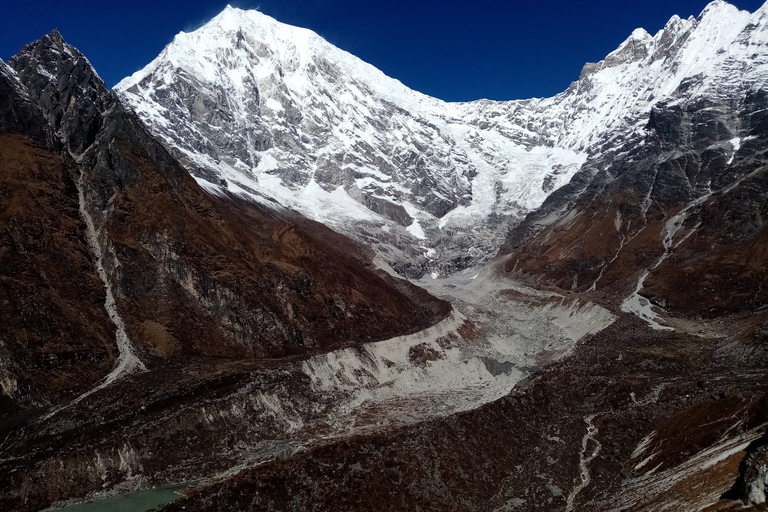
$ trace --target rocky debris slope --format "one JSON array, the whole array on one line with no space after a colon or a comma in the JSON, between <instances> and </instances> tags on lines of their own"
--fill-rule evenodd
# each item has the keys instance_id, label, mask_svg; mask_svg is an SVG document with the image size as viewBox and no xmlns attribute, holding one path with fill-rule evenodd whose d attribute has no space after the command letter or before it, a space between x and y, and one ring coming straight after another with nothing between
<instances>
[{"instance_id":1,"label":"rocky debris slope","mask_svg":"<svg viewBox=\"0 0 768 512\"><path fill-rule=\"evenodd\" d=\"M265 359L243 358L197 358L155 367L152 371L126 375L114 384L95 391L57 413L23 424L7 432L0 450L0 489L5 489L0 506L14 510L37 510L53 503L96 498L132 490L186 481L225 482L243 470L289 458L321 446L344 442L356 436L389 431L476 408L505 396L514 386L544 362L564 358L578 341L609 326L615 317L600 307L520 287L513 293L507 286L481 278L465 278L449 290L467 316L457 310L434 326L416 333L310 356ZM476 295L484 298L472 307L462 302Z\"/></svg>"},{"instance_id":2,"label":"rocky debris slope","mask_svg":"<svg viewBox=\"0 0 768 512\"><path fill-rule=\"evenodd\" d=\"M258 12L228 8L196 32L179 34L153 62L115 87L148 126L201 180L260 201L274 200L372 245L397 271L414 278L430 272L443 275L486 260L502 245L508 225L538 207L551 192L568 183L577 170L592 176L601 171L624 149L641 143L654 105L702 97L737 98L742 91L765 81L764 8L752 15L716 0L697 19L674 18L653 37L640 28L602 62L586 65L578 81L556 97L507 102L478 101L456 105L421 95L306 30L284 25Z\"/></svg>"}]
</instances>

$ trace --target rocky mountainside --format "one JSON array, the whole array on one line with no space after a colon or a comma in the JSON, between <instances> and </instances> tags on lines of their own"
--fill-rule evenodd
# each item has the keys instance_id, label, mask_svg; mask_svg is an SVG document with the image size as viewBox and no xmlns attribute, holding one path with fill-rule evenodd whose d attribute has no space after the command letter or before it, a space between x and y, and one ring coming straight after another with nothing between
<instances>
[{"instance_id":1,"label":"rocky mountainside","mask_svg":"<svg viewBox=\"0 0 768 512\"><path fill-rule=\"evenodd\" d=\"M536 116L536 109L497 108L483 102L490 112L469 109L477 118L469 121L463 105L448 105L411 90L351 55L336 48L312 32L282 24L258 12L229 8L193 34L180 33L155 61L115 87L149 127L207 185L295 209L342 232L373 245L401 273L418 278L427 270L443 273L482 260L496 251L504 234L502 218L519 215L538 205L552 188L566 182L584 158L570 150L555 147L527 126ZM510 172L521 164L531 167L526 173Z\"/></svg>"},{"instance_id":2,"label":"rocky mountainside","mask_svg":"<svg viewBox=\"0 0 768 512\"><path fill-rule=\"evenodd\" d=\"M21 411L59 402L93 384L109 372L117 357L113 330L103 305L104 289L84 235L86 225L80 215L77 189L72 178L77 164L61 152L62 145L12 68L0 61L0 124L0 169L2 240L0 290L3 306L0 310L0 399L2 420Z\"/></svg>"},{"instance_id":3,"label":"rocky mountainside","mask_svg":"<svg viewBox=\"0 0 768 512\"><path fill-rule=\"evenodd\" d=\"M0 66L0 479L0 510L29 511L187 481L185 497L161 510L544 510L549 511L762 510L768 488L764 465L768 421L767 190L768 3L752 15L717 0L697 18L673 19L654 37L639 29L603 62L586 65L579 80L554 99L449 104L414 92L306 30L283 25L257 12L229 8L196 32L179 35L153 63L109 92L85 57L54 31Z\"/></svg>"},{"instance_id":4,"label":"rocky mountainside","mask_svg":"<svg viewBox=\"0 0 768 512\"><path fill-rule=\"evenodd\" d=\"M75 404L98 404L106 391L120 397L132 386L148 384L165 368L183 368L206 361L187 385L198 386L222 373L216 365L232 361L303 357L427 329L450 314L450 305L405 282L372 268L370 251L311 221L272 212L233 197L208 195L146 130L140 120L108 91L84 56L68 45L56 31L23 49L8 63L0 63L2 92L0 162L2 166L2 264L0 293L3 303L0 331L1 430L5 449L21 443L10 462L5 452L1 499L3 510L30 509L83 492L75 487L43 491L45 498L20 501L19 469L48 457L28 448L24 436L52 418L63 420L65 433L83 428L68 415Z\"/></svg>"},{"instance_id":5,"label":"rocky mountainside","mask_svg":"<svg viewBox=\"0 0 768 512\"><path fill-rule=\"evenodd\" d=\"M358 434L415 423L469 409L501 397L532 370L540 353L552 360L568 352L578 339L611 323L613 316L602 308L571 301L512 306L504 321L485 326L483 336L470 318L411 284L370 269L371 252L311 221L247 203L234 196L207 194L103 85L84 57L53 32L2 65L2 87L12 95L2 111L3 220L11 240L4 246L2 351L3 415L0 419L0 507L4 510L40 510L53 504L176 482L224 478L243 468ZM530 321L542 311L554 321L551 326ZM505 343L511 328L516 342Z\"/></svg>"},{"instance_id":6,"label":"rocky mountainside","mask_svg":"<svg viewBox=\"0 0 768 512\"><path fill-rule=\"evenodd\" d=\"M446 306L431 302L405 284L367 270L371 254L321 226L296 217L294 221L239 200L206 194L105 87L85 58L54 33L25 48L9 62L62 141L82 172L76 183L88 225L85 233L112 291L132 334L140 336L131 316L152 324L152 331L170 339L183 336L190 340L176 348L199 355L226 354L269 356L293 354L360 340L379 339L421 328L446 315ZM207 340L217 340L217 347L206 348Z\"/></svg>"},{"instance_id":7,"label":"rocky mountainside","mask_svg":"<svg viewBox=\"0 0 768 512\"><path fill-rule=\"evenodd\" d=\"M418 278L426 272L444 275L489 259L502 244L508 225L539 206L552 191L569 182L576 171L603 169L623 147L642 143L653 106L663 102L723 95L728 97L733 86L740 88L764 81L767 74L762 47L764 8L752 15L721 1L710 4L698 19L674 18L653 37L640 28L602 62L585 66L580 78L567 91L553 98L506 102L446 103L411 90L307 30L284 25L260 13L229 8L196 32L179 34L152 63L115 87L153 132L205 185L292 208L370 245L401 274Z\"/></svg>"},{"instance_id":8,"label":"rocky mountainside","mask_svg":"<svg viewBox=\"0 0 768 512\"><path fill-rule=\"evenodd\" d=\"M591 156L569 184L552 194L542 206L512 231L501 253L510 253L505 269L569 290L583 292L593 299L624 295L621 310L639 315L656 328L661 328L649 301L669 314L697 318L711 318L730 313L762 310L768 303L768 293L764 285L768 279L768 231L764 220L768 217L768 173L766 169L768 77L765 73L768 60L768 6L748 17L745 12L719 26L733 7L715 3L694 23L670 22L664 33L643 41L632 65L642 69L657 66L671 74L685 66L698 73L682 81L654 104L637 135L627 140L615 139L611 151ZM673 29L684 42L676 51L683 59L662 58L655 51ZM694 59L684 53L705 46L719 57L711 63L697 50Z\"/></svg>"}]
</instances>

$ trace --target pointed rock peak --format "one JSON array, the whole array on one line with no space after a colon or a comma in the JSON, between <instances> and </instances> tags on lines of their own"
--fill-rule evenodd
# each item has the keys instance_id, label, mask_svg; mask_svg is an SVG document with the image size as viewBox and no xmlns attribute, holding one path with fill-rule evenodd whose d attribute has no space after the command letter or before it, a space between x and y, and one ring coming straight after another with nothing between
<instances>
[{"instance_id":1,"label":"pointed rock peak","mask_svg":"<svg viewBox=\"0 0 768 512\"><path fill-rule=\"evenodd\" d=\"M675 28L680 26L684 21L676 14L674 14L665 25L663 30L666 31L674 30ZM695 19L695 18L692 17L688 20Z\"/></svg>"},{"instance_id":2,"label":"pointed rock peak","mask_svg":"<svg viewBox=\"0 0 768 512\"><path fill-rule=\"evenodd\" d=\"M27 53L35 53L49 49L54 49L59 52L66 51L75 54L79 53L74 48L67 44L60 32L55 27L51 32L45 35L38 40L31 43L22 48L22 49L17 56Z\"/></svg>"},{"instance_id":3,"label":"pointed rock peak","mask_svg":"<svg viewBox=\"0 0 768 512\"><path fill-rule=\"evenodd\" d=\"M648 48L649 44L652 40L652 36L643 28L639 28L634 30L628 38L615 50L608 55L604 61L605 66L610 67L645 58L648 54Z\"/></svg>"},{"instance_id":4,"label":"pointed rock peak","mask_svg":"<svg viewBox=\"0 0 768 512\"><path fill-rule=\"evenodd\" d=\"M178 34L164 52L163 57L176 67L199 76L212 77L217 71L210 66L210 59L216 60L218 51L230 51L234 45L237 50L245 44L266 48L292 71L296 70L321 48L323 52L333 51L330 44L315 33L307 29L284 24L257 10L245 10L229 6L201 27L191 32ZM201 58L205 54L208 58Z\"/></svg>"},{"instance_id":5,"label":"pointed rock peak","mask_svg":"<svg viewBox=\"0 0 768 512\"><path fill-rule=\"evenodd\" d=\"M84 57L78 50L66 42L58 29L53 29L51 32L45 35L40 39L26 45L20 50L18 54L11 58L9 62L12 67L16 68L15 62L28 56L33 56L37 58L44 54L50 54L55 55L61 53L69 54L73 57Z\"/></svg>"},{"instance_id":6,"label":"pointed rock peak","mask_svg":"<svg viewBox=\"0 0 768 512\"><path fill-rule=\"evenodd\" d=\"M688 19L684 20L678 15L673 15L665 25L663 29L658 32L657 37L662 37L668 40L676 39L680 34L689 30L697 25L697 19L691 15Z\"/></svg>"},{"instance_id":7,"label":"pointed rock peak","mask_svg":"<svg viewBox=\"0 0 768 512\"><path fill-rule=\"evenodd\" d=\"M65 44L64 38L63 38L61 34L56 27L48 35L48 37L58 44L62 45Z\"/></svg>"},{"instance_id":8,"label":"pointed rock peak","mask_svg":"<svg viewBox=\"0 0 768 512\"><path fill-rule=\"evenodd\" d=\"M258 12L256 11L246 11L239 8L233 7L228 4L218 15L214 17L211 21L226 19L231 19L239 17L241 15L246 14L252 12Z\"/></svg>"},{"instance_id":9,"label":"pointed rock peak","mask_svg":"<svg viewBox=\"0 0 768 512\"><path fill-rule=\"evenodd\" d=\"M229 5L225 9L206 24L200 30L208 30L214 27L227 31L235 31L241 28L250 28L251 30L286 31L296 32L294 31L310 32L308 29L297 27L283 23L257 9L243 9Z\"/></svg>"},{"instance_id":10,"label":"pointed rock peak","mask_svg":"<svg viewBox=\"0 0 768 512\"><path fill-rule=\"evenodd\" d=\"M40 102L42 113L52 128L61 135L62 139L73 153L79 154L92 143L101 121L101 113L106 110L106 104L110 102L109 91L86 57L74 47L66 43L57 29L38 40L27 45L9 61L10 67L14 69L20 81L25 87L33 101Z\"/></svg>"}]
</instances>

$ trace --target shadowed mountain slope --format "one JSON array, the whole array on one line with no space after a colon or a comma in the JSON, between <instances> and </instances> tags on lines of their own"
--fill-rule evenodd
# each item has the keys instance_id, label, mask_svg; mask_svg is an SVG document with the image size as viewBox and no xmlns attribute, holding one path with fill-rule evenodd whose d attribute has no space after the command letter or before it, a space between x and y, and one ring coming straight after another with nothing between
<instances>
[{"instance_id":1,"label":"shadowed mountain slope","mask_svg":"<svg viewBox=\"0 0 768 512\"><path fill-rule=\"evenodd\" d=\"M70 392L81 391L107 373L116 355L115 336L119 347L118 370L127 372L152 368L176 357L274 357L312 353L421 330L448 314L448 306L411 286L372 269L370 252L321 226L283 209L273 211L232 198L207 194L104 86L85 58L55 32L26 47L10 63L16 71L3 67L3 87L16 94L15 107L3 110L4 235L8 243L3 245L5 293L15 306L3 309L4 348L7 352L3 377L5 394L24 402L30 395L23 384L39 370L35 390L47 397L39 405L52 402L50 384L57 381ZM85 372L76 364L59 377L46 371L85 357L94 368ZM90 338L99 348L79 344ZM27 349L38 345L46 357ZM50 137L51 131L59 134L61 145ZM47 359L47 367L37 369L40 359Z\"/></svg>"}]
</instances>

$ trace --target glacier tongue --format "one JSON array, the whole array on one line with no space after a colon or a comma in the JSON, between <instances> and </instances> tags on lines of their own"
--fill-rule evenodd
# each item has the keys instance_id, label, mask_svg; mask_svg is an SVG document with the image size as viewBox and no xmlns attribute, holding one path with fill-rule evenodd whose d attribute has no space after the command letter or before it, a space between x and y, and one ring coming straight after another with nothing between
<instances>
[{"instance_id":1,"label":"glacier tongue","mask_svg":"<svg viewBox=\"0 0 768 512\"><path fill-rule=\"evenodd\" d=\"M723 85L749 90L765 82L765 23L766 7L751 15L719 0L709 5L698 19L675 17L653 37L640 28L600 63L586 65L579 80L554 98L501 102L446 103L414 91L306 29L284 25L263 14L229 7L207 24L193 33L180 33L150 65L115 86L118 92L207 189L242 195L267 204L292 209L371 245L396 271L413 278L429 273L445 275L481 262L492 256L503 242L508 225L533 210L584 166L610 166L610 153L623 144L642 144L651 109L658 102L670 103L723 94Z\"/></svg>"}]
</instances>

